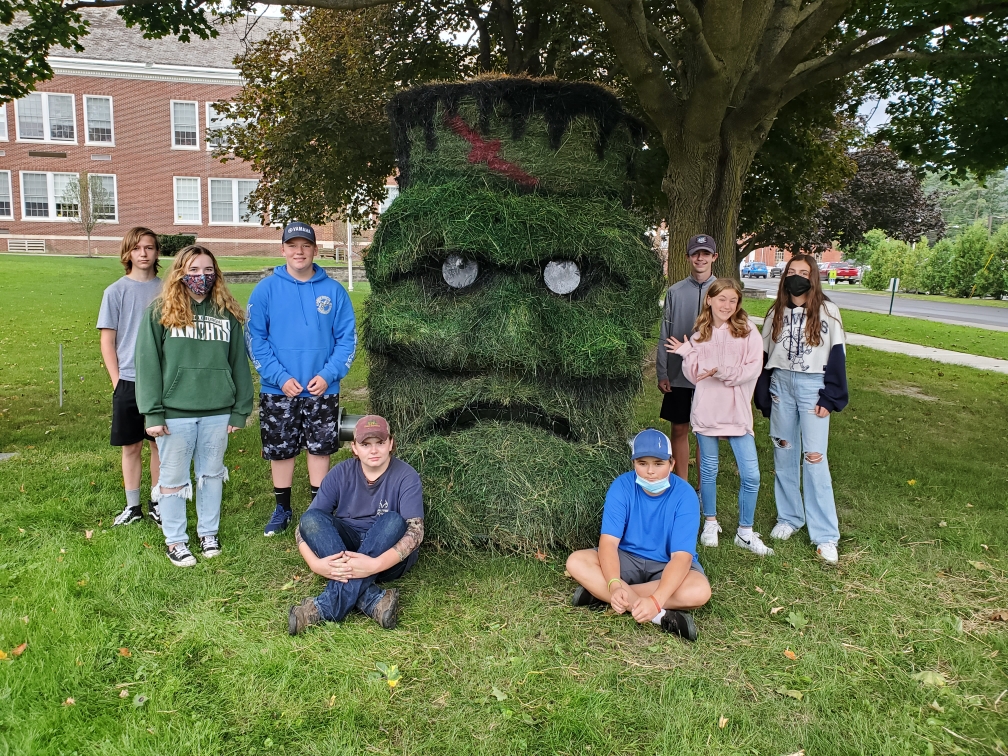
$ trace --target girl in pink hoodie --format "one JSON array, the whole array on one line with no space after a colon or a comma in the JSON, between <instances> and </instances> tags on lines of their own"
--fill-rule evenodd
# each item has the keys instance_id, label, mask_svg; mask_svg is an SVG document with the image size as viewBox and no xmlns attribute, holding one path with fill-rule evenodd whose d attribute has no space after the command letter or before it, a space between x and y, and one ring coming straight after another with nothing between
<instances>
[{"instance_id":1,"label":"girl in pink hoodie","mask_svg":"<svg viewBox=\"0 0 1008 756\"><path fill-rule=\"evenodd\" d=\"M727 438L734 454L741 479L739 498L739 524L734 544L761 556L774 554L753 530L754 514L760 482L760 475L754 435L751 403L756 383L762 369L763 343L760 333L752 326L741 304L742 290L734 279L720 278L710 287L695 326L695 334L685 343L670 337L666 343L668 351L673 351L682 357L684 376L696 385L690 420L698 442L702 508L706 517L700 539L702 545L716 548L721 530L716 517L716 483L718 468L720 439Z\"/></svg>"}]
</instances>

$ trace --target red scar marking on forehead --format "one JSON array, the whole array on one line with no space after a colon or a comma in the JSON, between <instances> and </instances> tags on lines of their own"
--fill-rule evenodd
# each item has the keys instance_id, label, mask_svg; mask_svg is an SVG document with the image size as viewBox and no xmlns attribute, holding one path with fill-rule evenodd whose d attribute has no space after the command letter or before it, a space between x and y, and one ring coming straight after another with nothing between
<instances>
[{"instance_id":1,"label":"red scar marking on forehead","mask_svg":"<svg viewBox=\"0 0 1008 756\"><path fill-rule=\"evenodd\" d=\"M498 157L501 146L500 140L485 140L458 115L450 117L445 116L445 124L456 134L471 144L472 148L466 159L472 164L485 163L490 170L504 175L514 181L525 186L534 187L538 185L540 179L527 173L515 164Z\"/></svg>"}]
</instances>

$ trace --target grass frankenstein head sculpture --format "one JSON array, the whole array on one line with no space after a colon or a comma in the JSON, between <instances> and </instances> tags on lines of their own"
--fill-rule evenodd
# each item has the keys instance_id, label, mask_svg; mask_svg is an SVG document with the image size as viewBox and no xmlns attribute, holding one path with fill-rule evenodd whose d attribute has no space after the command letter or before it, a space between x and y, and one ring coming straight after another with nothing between
<instances>
[{"instance_id":1,"label":"grass frankenstein head sculpture","mask_svg":"<svg viewBox=\"0 0 1008 756\"><path fill-rule=\"evenodd\" d=\"M401 445L400 454L423 475L431 536L448 545L488 544L507 549L528 550L556 545L580 546L597 537L604 495L613 477L627 469L632 400L641 388L641 362L649 343L663 281L659 260L645 237L643 224L624 207L643 130L609 91L595 85L503 78L421 87L398 95L388 106L400 173L400 194L383 217L364 262L372 288L362 328L370 366L369 393L373 411L389 419Z\"/></svg>"}]
</instances>

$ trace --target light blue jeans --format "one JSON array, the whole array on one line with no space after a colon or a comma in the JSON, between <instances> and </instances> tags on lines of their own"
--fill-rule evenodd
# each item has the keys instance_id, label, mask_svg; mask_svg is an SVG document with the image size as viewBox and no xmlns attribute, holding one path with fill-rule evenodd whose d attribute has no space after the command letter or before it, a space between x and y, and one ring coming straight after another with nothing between
<instances>
[{"instance_id":1,"label":"light blue jeans","mask_svg":"<svg viewBox=\"0 0 1008 756\"><path fill-rule=\"evenodd\" d=\"M228 472L223 462L228 440L227 429L229 414L206 417L166 419L169 434L157 437L156 441L161 462L161 468L157 500L162 520L162 528L166 544L188 543L186 510L188 502L193 496L189 465L194 462L197 487L196 511L197 515L197 532L198 536L217 535L219 525L223 485L228 478ZM181 487L179 491L166 494L165 489Z\"/></svg>"},{"instance_id":2,"label":"light blue jeans","mask_svg":"<svg viewBox=\"0 0 1008 756\"><path fill-rule=\"evenodd\" d=\"M806 525L812 544L835 543L839 540L838 520L827 454L830 418L816 416L814 410L824 383L824 375L777 369L772 374L770 388L772 407L770 419L770 434L774 447L775 479L775 495L779 521L786 522L796 529Z\"/></svg>"},{"instance_id":3,"label":"light blue jeans","mask_svg":"<svg viewBox=\"0 0 1008 756\"><path fill-rule=\"evenodd\" d=\"M754 436L747 434L742 436L727 437L736 460L740 478L740 487L738 500L739 512L739 527L752 527L754 519L754 515L760 483L760 473ZM696 433L700 459L701 497L703 512L706 517L716 517L716 482L719 465L719 437L707 436Z\"/></svg>"}]
</instances>

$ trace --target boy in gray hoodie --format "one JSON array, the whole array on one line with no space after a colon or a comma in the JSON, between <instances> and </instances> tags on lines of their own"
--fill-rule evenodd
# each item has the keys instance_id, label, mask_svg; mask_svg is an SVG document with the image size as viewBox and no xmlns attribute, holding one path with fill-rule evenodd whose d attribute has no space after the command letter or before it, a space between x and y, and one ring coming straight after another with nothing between
<instances>
[{"instance_id":1,"label":"boy in gray hoodie","mask_svg":"<svg viewBox=\"0 0 1008 756\"><path fill-rule=\"evenodd\" d=\"M660 416L671 423L671 439L675 473L685 480L688 476L689 448L689 424L694 386L682 373L682 357L666 351L665 343L667 338L672 337L685 342L694 332L694 324L705 299L707 291L715 279L712 272L713 264L718 256L713 238L704 233L690 238L687 247L687 253L692 269L691 275L671 286L666 293L657 352L656 370L659 389L664 393Z\"/></svg>"}]
</instances>

